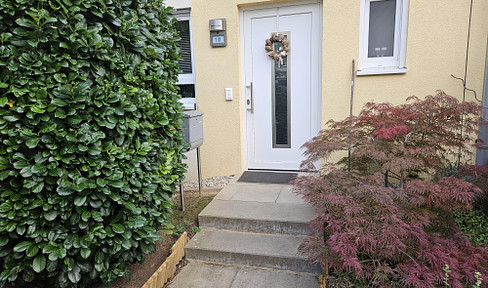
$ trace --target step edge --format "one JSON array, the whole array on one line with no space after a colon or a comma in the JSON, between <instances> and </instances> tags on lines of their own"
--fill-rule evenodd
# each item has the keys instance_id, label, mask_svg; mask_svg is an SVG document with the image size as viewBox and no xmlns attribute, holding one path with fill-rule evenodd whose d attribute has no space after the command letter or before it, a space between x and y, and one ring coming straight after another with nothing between
<instances>
[{"instance_id":1,"label":"step edge","mask_svg":"<svg viewBox=\"0 0 488 288\"><path fill-rule=\"evenodd\" d=\"M313 219L301 221L287 221L286 219L282 219L286 221L275 220L273 219L269 220L269 218L252 218L236 217L226 216L206 215L198 215L198 219L202 218L223 219L239 220L248 221L254 221L273 222L282 223L303 224L309 224Z\"/></svg>"},{"instance_id":2,"label":"step edge","mask_svg":"<svg viewBox=\"0 0 488 288\"><path fill-rule=\"evenodd\" d=\"M207 259L205 260L191 257L198 257L198 252L193 255L189 254L185 252L187 259L194 260L201 260L209 262L217 263L221 263L231 265L244 265L254 267L260 267L273 269L278 270L292 271L297 272L320 273L320 265L316 264L310 264L307 259L301 259L278 257L271 257L263 255L257 255L242 253L235 253L223 252L221 253L223 258L227 257L228 255L232 255L240 258L237 259L246 259L241 256L250 256L254 258L259 258L255 256L260 256L264 257L268 259L280 261L278 260L282 259L291 261L296 263L293 265L282 265L288 269L282 269L274 267L261 266L255 265L243 264L240 262L219 262L219 255L212 257L207 257L214 260L212 261ZM289 266L295 266L296 264L297 268L303 268L298 270L290 270L293 269ZM211 250L199 250L206 252L214 252ZM268 262L270 266L274 265L273 262Z\"/></svg>"},{"instance_id":3,"label":"step edge","mask_svg":"<svg viewBox=\"0 0 488 288\"><path fill-rule=\"evenodd\" d=\"M297 256L299 255L291 256L286 256L271 254L267 254L247 253L237 251L221 250L216 249L198 248L185 246L185 250L193 250L193 251L197 250L201 251L214 252L225 253L243 255L260 256L267 257L280 258L292 260L303 260L307 261L307 257L303 256L304 257Z\"/></svg>"},{"instance_id":4,"label":"step edge","mask_svg":"<svg viewBox=\"0 0 488 288\"><path fill-rule=\"evenodd\" d=\"M189 262L197 262L205 264L215 265L222 266L229 266L241 268L248 268L262 270L267 270L275 272L290 274L298 275L311 276L319 276L320 274L313 273L309 272L303 272L290 270L282 269L276 269L267 267L255 266L248 265L242 264L230 264L218 262L209 261L197 259L188 259ZM311 264L314 265L319 265L317 264Z\"/></svg>"},{"instance_id":5,"label":"step edge","mask_svg":"<svg viewBox=\"0 0 488 288\"><path fill-rule=\"evenodd\" d=\"M244 234L249 235L249 234L259 236L267 235L272 237L283 238L287 237L290 238L300 238L305 239L305 238L310 235L296 234L292 234L274 233L270 233L256 232L239 230L225 229L213 227L201 227L201 231L196 234L192 237L192 239L200 233L206 231L210 231L220 233L221 233Z\"/></svg>"},{"instance_id":6,"label":"step edge","mask_svg":"<svg viewBox=\"0 0 488 288\"><path fill-rule=\"evenodd\" d=\"M202 219L199 218L199 228L207 228L240 232L247 232L264 234L279 235L302 236L313 234L313 232L308 223L284 222L252 220L246 220L227 218L220 218L206 217Z\"/></svg>"}]
</instances>

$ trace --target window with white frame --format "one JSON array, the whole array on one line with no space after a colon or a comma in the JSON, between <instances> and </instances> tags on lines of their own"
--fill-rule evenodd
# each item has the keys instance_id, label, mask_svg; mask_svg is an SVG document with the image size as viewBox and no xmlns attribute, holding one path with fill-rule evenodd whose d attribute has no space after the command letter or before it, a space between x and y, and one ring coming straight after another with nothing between
<instances>
[{"instance_id":1,"label":"window with white frame","mask_svg":"<svg viewBox=\"0 0 488 288\"><path fill-rule=\"evenodd\" d=\"M181 101L183 104L185 109L195 109L196 105L195 80L194 71L193 52L190 9L181 9L173 11L173 14L177 20L176 27L181 39L178 41L181 51L181 60L179 61L180 71L177 84L180 89L180 94L182 97Z\"/></svg>"},{"instance_id":2,"label":"window with white frame","mask_svg":"<svg viewBox=\"0 0 488 288\"><path fill-rule=\"evenodd\" d=\"M360 48L358 75L381 74L404 73L406 72L405 62L406 48L408 8L408 0L362 0L361 15Z\"/></svg>"}]
</instances>

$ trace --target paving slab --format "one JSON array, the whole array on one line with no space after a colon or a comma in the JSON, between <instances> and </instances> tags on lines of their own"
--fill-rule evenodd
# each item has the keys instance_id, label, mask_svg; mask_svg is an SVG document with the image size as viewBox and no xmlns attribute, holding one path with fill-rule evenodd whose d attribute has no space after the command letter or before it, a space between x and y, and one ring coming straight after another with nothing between
<instances>
[{"instance_id":1,"label":"paving slab","mask_svg":"<svg viewBox=\"0 0 488 288\"><path fill-rule=\"evenodd\" d=\"M307 204L305 200L299 195L293 192L293 186L289 185L285 186L283 186L278 197L276 201L276 203L282 203L297 204L301 204L305 205Z\"/></svg>"},{"instance_id":2,"label":"paving slab","mask_svg":"<svg viewBox=\"0 0 488 288\"><path fill-rule=\"evenodd\" d=\"M317 277L313 275L305 273L295 273L288 271L284 271L269 269L264 269L242 266L218 264L192 260L180 272L168 287L171 288L191 288L195 287L200 288L315 288L319 287Z\"/></svg>"},{"instance_id":3,"label":"paving slab","mask_svg":"<svg viewBox=\"0 0 488 288\"><path fill-rule=\"evenodd\" d=\"M231 185L228 185L222 189L213 199L216 200L231 200L231 199L237 191L237 189L232 189L227 188ZM232 186L234 186L233 184Z\"/></svg>"},{"instance_id":4,"label":"paving slab","mask_svg":"<svg viewBox=\"0 0 488 288\"><path fill-rule=\"evenodd\" d=\"M230 288L235 277L240 268L236 266L226 266L214 263L205 263L197 261L190 261L176 276L172 283L167 287L174 288Z\"/></svg>"},{"instance_id":5,"label":"paving slab","mask_svg":"<svg viewBox=\"0 0 488 288\"><path fill-rule=\"evenodd\" d=\"M236 201L232 201L218 200L214 199L198 216L221 217L227 218L250 219L258 220L263 219L273 221L303 222L307 223L314 219L316 216L315 210L309 204L280 203L268 203L258 202Z\"/></svg>"},{"instance_id":6,"label":"paving slab","mask_svg":"<svg viewBox=\"0 0 488 288\"><path fill-rule=\"evenodd\" d=\"M309 204L279 203L247 202L248 201L232 201L218 200L214 199L199 215L199 223L201 227L211 227L223 229L270 233L300 234L305 235L310 234L309 222L316 217L315 211Z\"/></svg>"},{"instance_id":7,"label":"paving slab","mask_svg":"<svg viewBox=\"0 0 488 288\"><path fill-rule=\"evenodd\" d=\"M243 201L266 202L276 202L276 200L281 191L283 186L288 186L290 185L268 184L233 183L224 187L220 193L214 199L225 200Z\"/></svg>"},{"instance_id":8,"label":"paving slab","mask_svg":"<svg viewBox=\"0 0 488 288\"><path fill-rule=\"evenodd\" d=\"M305 274L301 274L269 269L255 269L246 267L239 269L233 282L231 288L252 288L256 287L263 288L267 287L286 288L318 288L319 286L317 277L315 275Z\"/></svg>"},{"instance_id":9,"label":"paving slab","mask_svg":"<svg viewBox=\"0 0 488 288\"><path fill-rule=\"evenodd\" d=\"M230 200L237 201L247 201L271 203L275 203L281 191L282 187L278 186L272 186L274 187L266 186L258 186L254 185L254 187L243 187L240 185L236 185L239 189L234 194ZM253 185L248 185L251 186Z\"/></svg>"}]
</instances>

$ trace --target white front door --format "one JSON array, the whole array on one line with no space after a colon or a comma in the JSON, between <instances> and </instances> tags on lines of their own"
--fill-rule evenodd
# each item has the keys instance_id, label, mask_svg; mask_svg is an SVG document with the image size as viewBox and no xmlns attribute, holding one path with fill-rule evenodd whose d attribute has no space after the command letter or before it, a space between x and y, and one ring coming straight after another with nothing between
<instances>
[{"instance_id":1,"label":"white front door","mask_svg":"<svg viewBox=\"0 0 488 288\"><path fill-rule=\"evenodd\" d=\"M317 134L320 128L321 96L320 74L321 68L321 24L320 3L303 5L291 4L285 6L255 10L243 10L244 66L245 95L244 99L247 165L247 169L292 170L298 170L301 162L304 158L301 146ZM281 63L270 58L265 49L265 40L270 38L274 32L284 34L289 41L289 50L288 55Z\"/></svg>"}]
</instances>

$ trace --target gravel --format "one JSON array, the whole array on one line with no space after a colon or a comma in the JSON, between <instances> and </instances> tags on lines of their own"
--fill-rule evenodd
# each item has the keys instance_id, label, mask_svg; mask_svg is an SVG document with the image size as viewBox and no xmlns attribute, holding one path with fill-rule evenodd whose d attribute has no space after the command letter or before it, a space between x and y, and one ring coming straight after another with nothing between
<instances>
[{"instance_id":1,"label":"gravel","mask_svg":"<svg viewBox=\"0 0 488 288\"><path fill-rule=\"evenodd\" d=\"M221 188L230 183L230 181L236 176L234 175L230 175L228 176L224 176L214 177L202 179L202 189L211 188ZM198 181L185 181L184 180L183 185L184 190L198 190Z\"/></svg>"}]
</instances>

